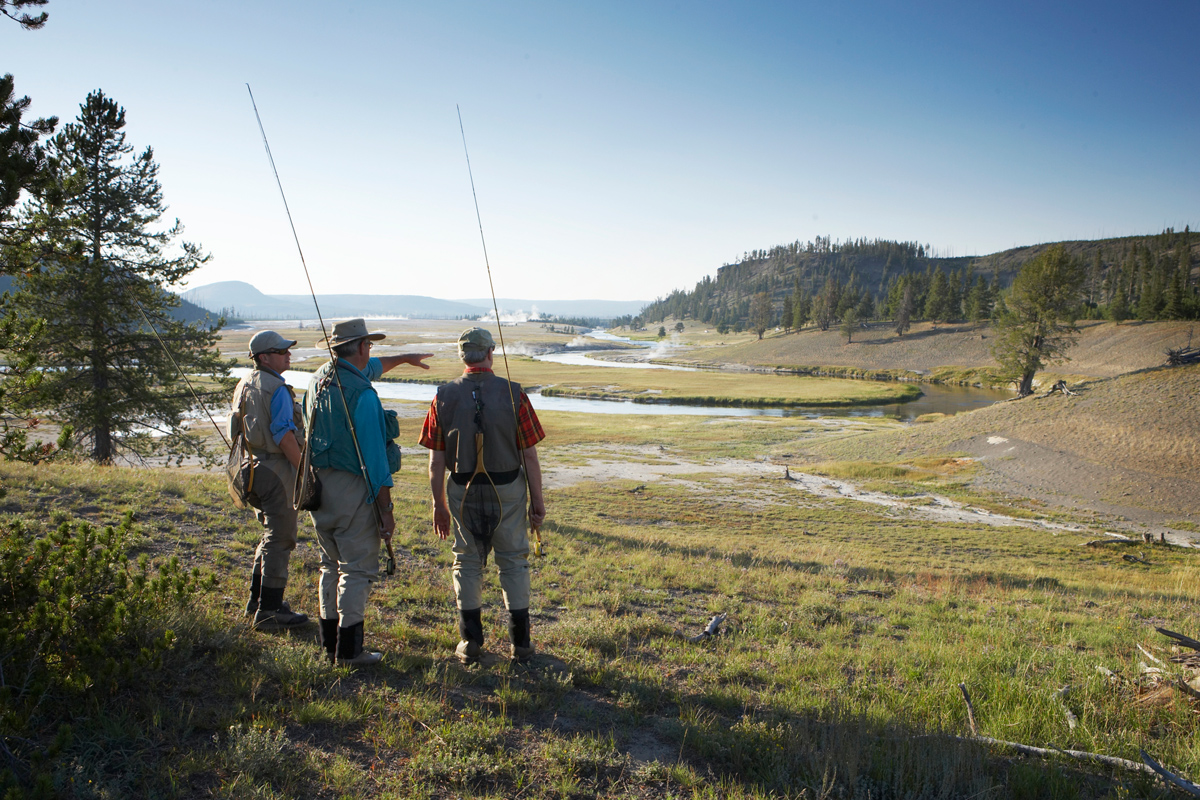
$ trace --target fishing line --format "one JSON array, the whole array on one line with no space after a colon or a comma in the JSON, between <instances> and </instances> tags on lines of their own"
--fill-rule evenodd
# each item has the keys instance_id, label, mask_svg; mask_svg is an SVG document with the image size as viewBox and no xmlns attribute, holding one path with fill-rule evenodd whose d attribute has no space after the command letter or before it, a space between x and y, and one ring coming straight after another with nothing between
<instances>
[{"instance_id":1,"label":"fishing line","mask_svg":"<svg viewBox=\"0 0 1200 800\"><path fill-rule=\"evenodd\" d=\"M147 315L140 303L134 297L134 301L143 319L184 381L192 395L221 437L227 448L232 449L232 445L222 429L217 423L193 387L189 379L174 358L170 350Z\"/></svg>"},{"instance_id":2,"label":"fishing line","mask_svg":"<svg viewBox=\"0 0 1200 800\"><path fill-rule=\"evenodd\" d=\"M520 421L512 389L511 376L492 276L473 176L461 114L461 108L456 104L456 108L472 192L489 284L497 326L508 385L508 392L516 426L517 448L521 455L522 465L528 500L532 503L528 472L525 462L525 454L520 441ZM535 537L534 554L540 557L543 553L539 528L532 525L530 516L530 525Z\"/></svg>"},{"instance_id":3,"label":"fishing line","mask_svg":"<svg viewBox=\"0 0 1200 800\"><path fill-rule=\"evenodd\" d=\"M287 216L299 254L324 338L324 342L333 365L331 371L337 386L362 475L367 487L367 496L371 497L371 484L356 432L355 426L346 401L338 369L337 360L323 318L288 204L251 88L247 82L247 87L268 158L281 195ZM370 502L381 534L384 530L383 518L376 502L373 498ZM389 536L385 540L390 561L389 566L395 561ZM314 409L316 400L312 401Z\"/></svg>"}]
</instances>

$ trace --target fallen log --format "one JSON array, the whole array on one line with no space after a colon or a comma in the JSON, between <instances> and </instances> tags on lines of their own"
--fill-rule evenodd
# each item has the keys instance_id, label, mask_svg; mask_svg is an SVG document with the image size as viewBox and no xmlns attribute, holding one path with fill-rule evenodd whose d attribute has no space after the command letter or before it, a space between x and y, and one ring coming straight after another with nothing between
<instances>
[{"instance_id":1,"label":"fallen log","mask_svg":"<svg viewBox=\"0 0 1200 800\"><path fill-rule=\"evenodd\" d=\"M1162 628L1156 628L1156 631L1163 635L1176 641L1183 646L1195 650L1200 651L1200 642L1187 636Z\"/></svg>"},{"instance_id":2,"label":"fallen log","mask_svg":"<svg viewBox=\"0 0 1200 800\"><path fill-rule=\"evenodd\" d=\"M1143 749L1140 752L1144 763L1164 779L1194 796L1200 797L1200 788L1188 780L1175 775L1164 768L1156 761Z\"/></svg>"},{"instance_id":3,"label":"fallen log","mask_svg":"<svg viewBox=\"0 0 1200 800\"><path fill-rule=\"evenodd\" d=\"M1180 348L1173 348L1166 351L1168 366L1177 366L1200 363L1200 348L1186 347Z\"/></svg>"}]
</instances>

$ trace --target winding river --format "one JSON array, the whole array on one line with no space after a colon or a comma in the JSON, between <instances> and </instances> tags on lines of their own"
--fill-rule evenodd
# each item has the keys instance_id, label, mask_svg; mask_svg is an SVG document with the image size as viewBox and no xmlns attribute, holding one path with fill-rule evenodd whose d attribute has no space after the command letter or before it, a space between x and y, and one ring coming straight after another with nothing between
<instances>
[{"instance_id":1,"label":"winding river","mask_svg":"<svg viewBox=\"0 0 1200 800\"><path fill-rule=\"evenodd\" d=\"M652 404L617 401L543 396L535 390L530 392L537 410L545 410L624 415L690 415L716 417L795 417L809 418L832 417L888 417L909 422L924 414L935 413L951 414L985 406L1010 398L1011 394L1004 391L924 383L921 398L904 403L842 409L815 408L809 409L734 408L677 404ZM649 360L656 355L666 355L664 346L637 342L600 331L593 331L585 336L598 341L618 341L646 347L642 358L626 361L610 361L592 357L596 354L613 352L579 346L560 352L535 356L537 360L597 368L654 369L697 371L690 367L656 364ZM381 398L428 403L435 397L436 385L381 381L373 384ZM285 380L295 388L306 389L312 373L292 370L284 373ZM250 371L246 368L231 370L233 377L241 377Z\"/></svg>"}]
</instances>

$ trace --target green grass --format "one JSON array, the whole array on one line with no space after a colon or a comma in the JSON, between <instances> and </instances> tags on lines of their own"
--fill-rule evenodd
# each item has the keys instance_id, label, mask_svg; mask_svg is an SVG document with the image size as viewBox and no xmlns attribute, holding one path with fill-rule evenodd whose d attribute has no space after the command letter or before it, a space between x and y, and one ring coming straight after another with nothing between
<instances>
[{"instance_id":1,"label":"green grass","mask_svg":"<svg viewBox=\"0 0 1200 800\"><path fill-rule=\"evenodd\" d=\"M79 710L58 779L81 796L578 797L1124 797L1155 792L1144 779L1065 761L1027 761L953 738L968 731L958 683L969 686L983 734L1009 740L1137 758L1141 746L1188 777L1200 776L1200 748L1193 700L1175 694L1158 698L1138 674L1138 642L1167 656L1155 624L1194 635L1200 565L1193 550L1147 545L1148 566L1126 563L1114 552L1079 546L1091 533L1054 535L1034 529L943 524L848 500L815 498L777 481L706 472L703 463L796 452L827 435L815 421L629 417L613 422L588 415L546 414L546 467L635 453L650 461L684 459L698 464L685 483L584 482L548 493L549 521L542 532L549 555L533 564L533 634L540 653L532 667L457 665L449 550L431 534L423 463L411 458L396 479L398 574L377 584L367 614L367 643L388 653L378 669L353 671L320 661L314 627L283 633L252 632L239 616L258 523L233 508L216 476L170 471L0 464L0 515L34 520L51 508L66 518L111 522L133 508L141 553L217 570L219 585L195 616L177 620L177 649L158 671L119 703ZM1003 498L972 495L962 484L972 466L946 456L901 461L828 461L812 471L895 493L933 491L1003 506ZM317 556L310 524L303 523L288 594L294 606L315 615ZM502 652L507 634L493 573L489 578L484 618L489 650ZM687 642L719 611L729 614L721 636ZM1056 693L1064 684L1080 726L1070 730ZM419 419L407 419L403 437L412 442ZM877 423L855 421L850 430L874 430Z\"/></svg>"}]
</instances>

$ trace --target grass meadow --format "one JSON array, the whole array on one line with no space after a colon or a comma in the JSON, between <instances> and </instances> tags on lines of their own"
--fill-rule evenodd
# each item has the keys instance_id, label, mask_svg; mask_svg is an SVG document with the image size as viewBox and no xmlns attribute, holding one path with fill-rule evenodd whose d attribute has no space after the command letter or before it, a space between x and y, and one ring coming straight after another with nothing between
<instances>
[{"instance_id":1,"label":"grass meadow","mask_svg":"<svg viewBox=\"0 0 1200 800\"><path fill-rule=\"evenodd\" d=\"M64 706L49 699L23 742L7 742L20 755L51 747L59 721L70 722L74 735L53 756L55 790L65 797L398 798L783 798L1146 797L1169 793L1144 774L1064 758L1033 759L964 739L971 732L959 684L969 687L980 735L1033 745L1139 758L1140 747L1185 776L1200 776L1195 700L1142 674L1139 644L1164 661L1171 653L1155 625L1195 635L1200 558L1193 549L1142 545L1145 563L1124 561L1121 548L1081 546L1098 532L931 522L909 511L804 494L782 479L722 471L724 461L797 454L826 434L819 421L623 417L619 430L595 416L546 413L542 462L549 469L622 458L695 463L695 469L660 481L580 480L547 492L546 556L533 564L533 639L540 652L529 666L509 665L497 580L489 578L484 619L492 660L469 668L458 664L449 549L431 533L423 460L409 457L396 476L398 572L378 583L367 612L367 643L388 655L380 667L353 671L319 659L315 624L290 632L253 631L241 616L248 569L259 534L254 518L233 508L217 475L182 471L0 463L0 524L44 528L79 519L110 525L131 509L133 554L215 573L216 586L172 621L173 649L117 695ZM934 493L1003 511L1003 498L973 495L964 478L971 467L947 456L916 461L827 461L812 470L910 499ZM293 606L315 616L318 556L310 524L304 521L288 594ZM720 635L690 641L723 612ZM419 418L407 417L401 438L414 442ZM885 423L854 422L864 436Z\"/></svg>"}]
</instances>

